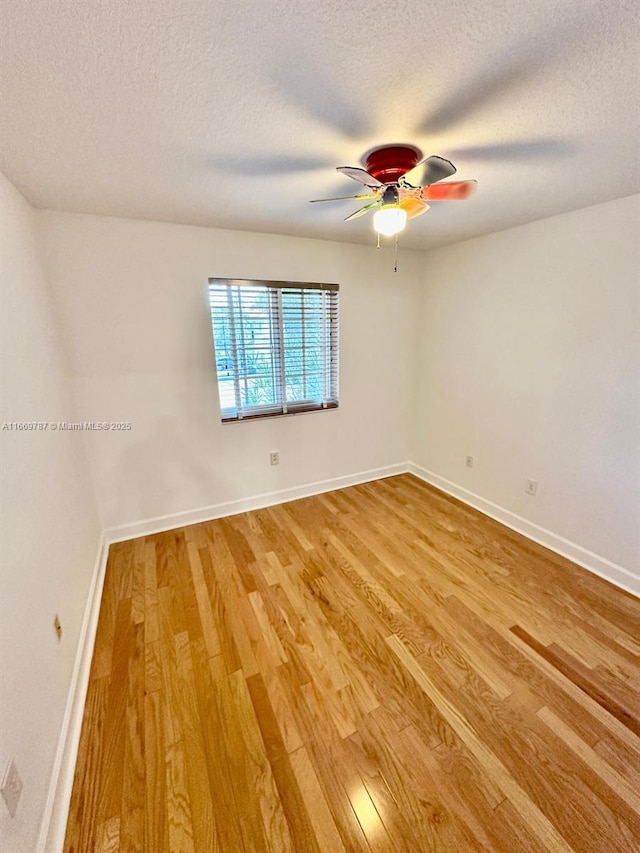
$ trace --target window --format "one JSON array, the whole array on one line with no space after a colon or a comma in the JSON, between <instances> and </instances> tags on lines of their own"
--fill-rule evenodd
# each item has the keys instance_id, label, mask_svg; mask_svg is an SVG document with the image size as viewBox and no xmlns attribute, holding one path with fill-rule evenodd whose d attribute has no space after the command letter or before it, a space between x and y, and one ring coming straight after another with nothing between
<instances>
[{"instance_id":1,"label":"window","mask_svg":"<svg viewBox=\"0 0 640 853\"><path fill-rule=\"evenodd\" d=\"M338 406L338 352L339 286L335 284L260 281L212 278L209 282L209 295L222 418L223 422L333 408Z\"/></svg>"}]
</instances>

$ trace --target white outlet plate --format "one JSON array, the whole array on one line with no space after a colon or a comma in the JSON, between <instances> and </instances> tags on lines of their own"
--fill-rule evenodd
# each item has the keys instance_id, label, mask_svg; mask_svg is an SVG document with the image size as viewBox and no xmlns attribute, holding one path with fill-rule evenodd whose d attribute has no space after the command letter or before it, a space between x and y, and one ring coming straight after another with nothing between
<instances>
[{"instance_id":1,"label":"white outlet plate","mask_svg":"<svg viewBox=\"0 0 640 853\"><path fill-rule=\"evenodd\" d=\"M273 467L273 465L278 465L279 463L279 451L275 451L270 453L270 463Z\"/></svg>"},{"instance_id":2,"label":"white outlet plate","mask_svg":"<svg viewBox=\"0 0 640 853\"><path fill-rule=\"evenodd\" d=\"M15 761L12 759L8 764L0 790L4 799L11 817L15 817L23 785L22 781L18 773Z\"/></svg>"},{"instance_id":3,"label":"white outlet plate","mask_svg":"<svg viewBox=\"0 0 640 853\"><path fill-rule=\"evenodd\" d=\"M531 496L535 496L537 492L538 482L534 480L527 480L525 486L525 490L524 488L525 493Z\"/></svg>"}]
</instances>

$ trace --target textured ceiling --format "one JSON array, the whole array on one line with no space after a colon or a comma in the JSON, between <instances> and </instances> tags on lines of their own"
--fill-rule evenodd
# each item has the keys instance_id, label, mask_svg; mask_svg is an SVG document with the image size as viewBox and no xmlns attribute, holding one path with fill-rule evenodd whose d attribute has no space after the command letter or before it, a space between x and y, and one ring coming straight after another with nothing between
<instances>
[{"instance_id":1,"label":"textured ceiling","mask_svg":"<svg viewBox=\"0 0 640 853\"><path fill-rule=\"evenodd\" d=\"M382 143L406 142L454 161L458 179L478 179L478 192L467 202L436 203L401 236L401 246L429 248L640 191L639 141L638 5L630 0L482 0L389 0L235 0L137 0L9 0L1 6L1 169L36 207L374 243L370 216L344 223L357 201L309 205L308 199L358 192L358 184L334 172L337 165L360 165L363 153Z\"/></svg>"}]
</instances>

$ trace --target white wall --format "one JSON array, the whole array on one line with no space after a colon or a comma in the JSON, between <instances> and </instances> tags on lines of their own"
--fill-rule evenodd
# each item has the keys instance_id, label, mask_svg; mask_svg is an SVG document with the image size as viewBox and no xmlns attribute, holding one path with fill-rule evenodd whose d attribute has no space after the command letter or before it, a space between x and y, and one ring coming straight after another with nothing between
<instances>
[{"instance_id":1,"label":"white wall","mask_svg":"<svg viewBox=\"0 0 640 853\"><path fill-rule=\"evenodd\" d=\"M640 575L640 402L640 288L638 196L580 210L434 251L426 257L420 335L418 413L413 441L415 462L434 473L534 523ZM527 477L539 481L537 498L526 497L522 488ZM476 457L473 469L464 467L467 453Z\"/></svg>"},{"instance_id":2,"label":"white wall","mask_svg":"<svg viewBox=\"0 0 640 853\"><path fill-rule=\"evenodd\" d=\"M2 694L0 717L0 771L2 775L10 758L15 758L24 786L16 817L11 819L2 802L0 810L0 837L3 849L12 853L30 853L34 851L62 723L88 590L99 542L99 524L82 441L76 433L3 431L0 498L0 682ZM0 174L1 342L0 422L69 420L75 417L64 357L61 351L47 285L34 239L34 213L14 187ZM59 644L53 629L54 614L60 614L64 636Z\"/></svg>"},{"instance_id":3,"label":"white wall","mask_svg":"<svg viewBox=\"0 0 640 853\"><path fill-rule=\"evenodd\" d=\"M71 354L74 387L81 420L132 422L131 432L85 435L102 521L108 528L405 462L409 456L409 428L417 298L422 256L409 250L400 253L398 274L393 273L393 250L311 240L83 215L39 213L44 250ZM341 285L340 408L326 412L222 425L220 421L207 294L208 276L337 282ZM270 450L280 450L280 466L271 468L268 456Z\"/></svg>"}]
</instances>

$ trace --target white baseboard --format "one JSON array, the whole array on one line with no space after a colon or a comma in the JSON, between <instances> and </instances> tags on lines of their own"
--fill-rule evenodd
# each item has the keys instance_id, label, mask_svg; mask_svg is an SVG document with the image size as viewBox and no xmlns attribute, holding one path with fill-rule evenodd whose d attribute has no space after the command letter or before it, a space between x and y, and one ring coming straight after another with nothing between
<instances>
[{"instance_id":1,"label":"white baseboard","mask_svg":"<svg viewBox=\"0 0 640 853\"><path fill-rule=\"evenodd\" d=\"M109 543L145 536L214 519L233 515L331 491L408 472L408 464L404 462L375 469L280 490L242 499L226 502L110 528L104 532Z\"/></svg>"},{"instance_id":2,"label":"white baseboard","mask_svg":"<svg viewBox=\"0 0 640 853\"><path fill-rule=\"evenodd\" d=\"M37 853L61 853L63 847L84 710L106 569L109 543L103 532L100 537L97 556L93 571L75 659L73 671L46 802L37 847Z\"/></svg>"},{"instance_id":3,"label":"white baseboard","mask_svg":"<svg viewBox=\"0 0 640 853\"><path fill-rule=\"evenodd\" d=\"M551 531L544 528L414 463L410 462L407 467L408 471L431 485L503 524L513 530L587 569L633 595L640 597L640 578L624 568Z\"/></svg>"}]
</instances>

